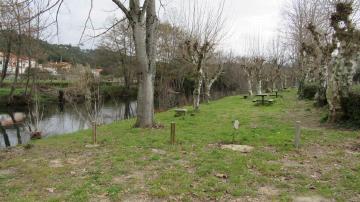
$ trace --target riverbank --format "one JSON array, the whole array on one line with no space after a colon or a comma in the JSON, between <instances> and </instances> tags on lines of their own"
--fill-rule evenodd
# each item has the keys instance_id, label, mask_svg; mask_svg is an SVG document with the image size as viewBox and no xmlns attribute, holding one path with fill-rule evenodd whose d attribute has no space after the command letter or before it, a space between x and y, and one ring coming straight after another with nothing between
<instances>
[{"instance_id":1,"label":"riverbank","mask_svg":"<svg viewBox=\"0 0 360 202\"><path fill-rule=\"evenodd\" d=\"M87 149L86 145L91 143L91 130L63 136L44 139L6 151L0 151L0 201L92 201L127 200L131 201L152 200L220 200L224 201L235 200L244 201L257 199L261 201L281 200L288 201L301 197L311 199L331 199L343 201L360 201L360 195L360 140L358 131L342 130L319 124L325 112L312 106L311 102L296 100L295 91L284 93L284 99L277 99L274 105L266 107L257 107L249 100L244 100L241 96L228 97L207 105L202 105L201 112L183 119L174 117L174 112L170 111L157 114L157 121L166 127L158 129L133 129L134 120L124 121L100 127L98 133L100 147ZM254 150L247 154L221 149L217 145L221 143L231 143L233 131L232 121L236 119L240 120L240 129L235 139L238 144L253 146ZM295 121L302 121L302 146L298 151L293 147L294 125ZM177 125L177 146L169 146L169 125L173 120Z\"/></svg>"},{"instance_id":2,"label":"riverbank","mask_svg":"<svg viewBox=\"0 0 360 202\"><path fill-rule=\"evenodd\" d=\"M59 103L59 91L65 91L70 84L65 82L60 82L53 84L43 82L43 84L39 84L39 101L42 103ZM120 98L126 100L132 100L136 98L137 92L136 88L132 87L133 88L127 89L122 86L115 86L109 85L104 83L104 84L100 86L100 93L103 97L105 101L113 99L118 99ZM24 97L25 92L25 88L20 87L16 89L14 95L16 98L13 103L9 104L12 106L21 106L26 105L34 100L34 96ZM8 96L11 90L10 87L4 87L0 89L0 107L8 105Z\"/></svg>"}]
</instances>

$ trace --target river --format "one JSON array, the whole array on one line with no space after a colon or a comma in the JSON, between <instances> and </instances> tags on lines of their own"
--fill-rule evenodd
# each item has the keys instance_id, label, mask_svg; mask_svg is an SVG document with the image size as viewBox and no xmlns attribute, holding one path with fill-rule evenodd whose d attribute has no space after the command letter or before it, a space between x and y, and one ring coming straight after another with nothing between
<instances>
[{"instance_id":1,"label":"river","mask_svg":"<svg viewBox=\"0 0 360 202\"><path fill-rule=\"evenodd\" d=\"M12 118L21 120L17 124L3 127L0 128L0 149L9 146L15 146L19 144L25 144L29 142L32 132L37 131L42 131L41 137L47 137L72 133L89 128L91 124L91 119L88 118L88 111L84 104L80 105L59 105L55 103L50 103L40 107L30 106L32 107L0 107L0 122L2 126L7 123L12 122ZM98 111L100 124L108 124L113 122L131 118L136 116L136 101L122 101L118 102L110 101L103 104ZM174 103L168 103L167 106L157 107L159 111L177 106L191 105L191 100L187 99L183 94L180 98L175 96L174 99L175 99ZM214 91L212 95L213 100L232 95L238 94L238 92L227 91ZM170 98L166 98L169 102ZM6 130L2 132L2 128Z\"/></svg>"},{"instance_id":2,"label":"river","mask_svg":"<svg viewBox=\"0 0 360 202\"><path fill-rule=\"evenodd\" d=\"M30 140L31 131L34 131L37 125L38 130L42 132L42 137L47 137L71 133L89 128L91 120L88 117L88 112L84 105L76 105L78 106L68 105L46 104L45 106L39 107L31 106L33 107L22 107L16 108L0 107L0 121L1 121L6 134L0 129L0 148L4 148L7 146L15 146L19 144L27 144ZM98 111L100 124L108 124L113 122L130 118L136 116L136 104L135 100L130 102L121 102L117 103L113 102L105 102ZM16 119L20 120L18 124L5 126L3 126L12 121L11 116ZM39 113L36 112L38 108Z\"/></svg>"}]
</instances>

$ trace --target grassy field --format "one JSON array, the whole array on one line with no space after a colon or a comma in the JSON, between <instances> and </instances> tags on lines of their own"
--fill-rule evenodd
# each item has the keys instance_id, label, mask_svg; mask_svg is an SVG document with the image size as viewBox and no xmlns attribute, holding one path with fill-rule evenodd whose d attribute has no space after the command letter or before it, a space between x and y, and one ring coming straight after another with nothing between
<instances>
[{"instance_id":1,"label":"grassy field","mask_svg":"<svg viewBox=\"0 0 360 202\"><path fill-rule=\"evenodd\" d=\"M10 94L11 88L0 88L0 97L7 96ZM24 89L15 89L15 93L13 94L20 94L24 92Z\"/></svg>"},{"instance_id":2,"label":"grassy field","mask_svg":"<svg viewBox=\"0 0 360 202\"><path fill-rule=\"evenodd\" d=\"M294 92L286 92L283 99L277 99L273 106L263 107L254 106L251 100L244 100L241 96L228 97L207 105L202 105L201 112L183 119L174 117L172 111L157 114L157 121L166 127L159 129L132 129L134 120L124 121L101 127L99 131L100 148L85 148L91 141L91 132L87 131L31 142L32 146L21 146L5 151L0 151L0 201L117 201L121 200L134 201L206 201L210 200L231 201L272 201L315 200L360 201L360 137L358 131L343 130L320 124L320 120L325 114L323 110L313 108L312 103L297 100ZM233 131L232 122L237 118L240 122L240 129L236 136L236 143L256 147L251 153L245 154L219 148L218 144L231 143ZM298 150L293 147L294 125L295 121L302 121L302 147ZM169 125L173 120L177 125L177 146L169 145Z\"/></svg>"}]
</instances>

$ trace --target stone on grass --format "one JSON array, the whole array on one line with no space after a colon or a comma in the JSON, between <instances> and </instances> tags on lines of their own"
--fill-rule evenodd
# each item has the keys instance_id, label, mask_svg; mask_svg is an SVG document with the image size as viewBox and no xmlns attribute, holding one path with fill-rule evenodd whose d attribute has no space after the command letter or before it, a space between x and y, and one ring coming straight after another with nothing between
<instances>
[{"instance_id":1,"label":"stone on grass","mask_svg":"<svg viewBox=\"0 0 360 202\"><path fill-rule=\"evenodd\" d=\"M16 173L15 169L11 168L9 169L0 170L0 176L3 175L12 175Z\"/></svg>"},{"instance_id":2,"label":"stone on grass","mask_svg":"<svg viewBox=\"0 0 360 202\"><path fill-rule=\"evenodd\" d=\"M227 179L228 177L228 175L221 173L217 173L214 175L218 178L223 179Z\"/></svg>"},{"instance_id":3,"label":"stone on grass","mask_svg":"<svg viewBox=\"0 0 360 202\"><path fill-rule=\"evenodd\" d=\"M254 147L246 145L221 145L221 149L226 149L236 151L243 153L250 153L254 148Z\"/></svg>"},{"instance_id":4,"label":"stone on grass","mask_svg":"<svg viewBox=\"0 0 360 202\"><path fill-rule=\"evenodd\" d=\"M152 149L152 151L154 154L165 155L166 153L166 151L159 149Z\"/></svg>"},{"instance_id":5,"label":"stone on grass","mask_svg":"<svg viewBox=\"0 0 360 202\"><path fill-rule=\"evenodd\" d=\"M55 160L51 160L49 163L49 167L54 168L59 168L64 167L64 166L61 160L57 159Z\"/></svg>"},{"instance_id":6,"label":"stone on grass","mask_svg":"<svg viewBox=\"0 0 360 202\"><path fill-rule=\"evenodd\" d=\"M324 198L320 196L307 196L305 197L296 197L294 198L294 202L331 202L334 200L331 200Z\"/></svg>"},{"instance_id":7,"label":"stone on grass","mask_svg":"<svg viewBox=\"0 0 360 202\"><path fill-rule=\"evenodd\" d=\"M265 187L260 187L258 190L259 193L267 196L275 196L279 195L279 191L276 189L270 186L263 186Z\"/></svg>"},{"instance_id":8,"label":"stone on grass","mask_svg":"<svg viewBox=\"0 0 360 202\"><path fill-rule=\"evenodd\" d=\"M95 144L89 144L84 146L87 148L96 148L100 146L101 145Z\"/></svg>"},{"instance_id":9,"label":"stone on grass","mask_svg":"<svg viewBox=\"0 0 360 202\"><path fill-rule=\"evenodd\" d=\"M54 193L56 188L46 188L45 190L49 192L50 193Z\"/></svg>"}]
</instances>

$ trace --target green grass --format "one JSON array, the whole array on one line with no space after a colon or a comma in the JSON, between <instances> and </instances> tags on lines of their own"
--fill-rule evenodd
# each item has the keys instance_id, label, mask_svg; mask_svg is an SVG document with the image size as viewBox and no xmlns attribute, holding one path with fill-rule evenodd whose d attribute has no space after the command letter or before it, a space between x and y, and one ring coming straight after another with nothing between
<instances>
[{"instance_id":1,"label":"green grass","mask_svg":"<svg viewBox=\"0 0 360 202\"><path fill-rule=\"evenodd\" d=\"M225 201L235 199L241 200L256 198L262 201L280 200L289 202L296 196L310 196L315 195L340 201L358 200L360 192L360 179L359 154L348 152L350 146L359 141L357 132L330 128L326 125L319 125L320 118L325 112L312 107L311 102L297 100L294 92L284 93L284 99L277 99L275 105L264 107L254 106L250 99L246 101L239 96L229 97L201 106L201 111L193 116L188 116L184 119L174 117L173 111L156 114L157 122L166 126L162 129L133 129L134 120L124 121L104 126L99 129L99 137L100 147L91 149L84 146L91 142L91 131L83 131L73 134L43 139L32 143L34 147L26 149L20 146L8 152L0 151L0 201L98 201L104 199L116 201L126 199L131 201L148 200L167 200L196 201L218 200ZM236 143L254 146L255 150L248 155L221 149L215 144L231 142L233 133L232 122L235 118L239 120L241 127L236 136ZM302 121L302 146L299 151L293 148L294 122L298 120ZM177 143L174 147L169 144L169 126L172 121L177 123ZM263 193L259 190L262 186L276 190L276 194ZM49 166L53 160L61 161L61 167L53 168ZM227 175L228 179L221 179L215 176L219 173ZM50 193L46 188L55 188L54 193ZM1 174L9 170L14 172Z\"/></svg>"},{"instance_id":2,"label":"green grass","mask_svg":"<svg viewBox=\"0 0 360 202\"><path fill-rule=\"evenodd\" d=\"M7 96L8 96L11 90L11 88L0 88L0 97ZM20 94L24 92L24 89L15 89L15 93L13 94L17 95Z\"/></svg>"},{"instance_id":3,"label":"green grass","mask_svg":"<svg viewBox=\"0 0 360 202\"><path fill-rule=\"evenodd\" d=\"M6 105L8 100L8 95L10 94L11 88L0 88L0 105ZM58 97L57 96L53 96L45 94L40 94L39 98L40 102L48 103L50 102L54 102L58 101ZM15 91L14 95L19 95L24 94L25 90L24 88L16 88Z\"/></svg>"}]
</instances>

